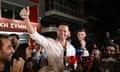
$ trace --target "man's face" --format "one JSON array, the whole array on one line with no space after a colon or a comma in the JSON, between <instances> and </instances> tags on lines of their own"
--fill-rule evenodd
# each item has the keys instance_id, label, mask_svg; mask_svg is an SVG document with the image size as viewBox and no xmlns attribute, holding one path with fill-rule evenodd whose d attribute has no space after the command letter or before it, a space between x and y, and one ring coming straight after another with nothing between
<instances>
[{"instance_id":1,"label":"man's face","mask_svg":"<svg viewBox=\"0 0 120 72\"><path fill-rule=\"evenodd\" d=\"M84 40L86 36L86 32L82 31L84 32L79 32L78 31L77 36L79 40Z\"/></svg>"},{"instance_id":2,"label":"man's face","mask_svg":"<svg viewBox=\"0 0 120 72\"><path fill-rule=\"evenodd\" d=\"M15 37L17 36L10 36L9 38L11 41L13 45L13 47L14 47L17 48L15 47L19 44L19 40Z\"/></svg>"},{"instance_id":3,"label":"man's face","mask_svg":"<svg viewBox=\"0 0 120 72\"><path fill-rule=\"evenodd\" d=\"M5 38L3 39L2 40L3 45L1 50L0 51L0 60L4 62L6 61L10 61L12 56L15 51L12 46L11 41L8 39Z\"/></svg>"},{"instance_id":4,"label":"man's face","mask_svg":"<svg viewBox=\"0 0 120 72\"><path fill-rule=\"evenodd\" d=\"M91 56L93 56L95 58L99 58L100 56L100 51L98 50L92 50L92 52Z\"/></svg>"},{"instance_id":5,"label":"man's face","mask_svg":"<svg viewBox=\"0 0 120 72\"><path fill-rule=\"evenodd\" d=\"M115 53L115 48L112 46L107 46L105 52L109 55L115 55L116 51Z\"/></svg>"},{"instance_id":6,"label":"man's face","mask_svg":"<svg viewBox=\"0 0 120 72\"><path fill-rule=\"evenodd\" d=\"M108 46L106 49L108 54L115 54L115 48L111 46Z\"/></svg>"},{"instance_id":7,"label":"man's face","mask_svg":"<svg viewBox=\"0 0 120 72\"><path fill-rule=\"evenodd\" d=\"M63 39L67 39L69 35L70 31L69 33L69 29L68 26L64 25L60 25L58 28L57 35L58 38Z\"/></svg>"}]
</instances>

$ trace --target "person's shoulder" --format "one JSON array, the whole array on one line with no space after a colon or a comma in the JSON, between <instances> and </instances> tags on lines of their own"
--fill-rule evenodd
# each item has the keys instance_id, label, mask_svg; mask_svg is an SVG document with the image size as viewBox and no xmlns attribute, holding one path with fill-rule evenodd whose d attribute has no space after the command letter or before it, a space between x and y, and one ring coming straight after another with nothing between
<instances>
[{"instance_id":1,"label":"person's shoulder","mask_svg":"<svg viewBox=\"0 0 120 72\"><path fill-rule=\"evenodd\" d=\"M71 48L75 49L74 45L73 45L69 42L67 42L67 46L70 48Z\"/></svg>"},{"instance_id":2,"label":"person's shoulder","mask_svg":"<svg viewBox=\"0 0 120 72\"><path fill-rule=\"evenodd\" d=\"M55 39L50 37L45 37L51 42L56 42L56 40Z\"/></svg>"}]
</instances>

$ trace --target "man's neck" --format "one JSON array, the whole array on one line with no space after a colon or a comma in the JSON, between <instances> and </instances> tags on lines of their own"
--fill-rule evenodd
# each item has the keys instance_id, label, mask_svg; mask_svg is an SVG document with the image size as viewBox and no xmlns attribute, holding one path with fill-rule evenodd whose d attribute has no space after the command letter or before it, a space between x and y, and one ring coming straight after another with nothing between
<instances>
[{"instance_id":1,"label":"man's neck","mask_svg":"<svg viewBox=\"0 0 120 72\"><path fill-rule=\"evenodd\" d=\"M4 63L2 62L0 62L0 72L2 72L4 69Z\"/></svg>"},{"instance_id":2,"label":"man's neck","mask_svg":"<svg viewBox=\"0 0 120 72\"><path fill-rule=\"evenodd\" d=\"M63 47L64 48L65 48L67 44L67 40L63 39L61 39L57 38L57 39Z\"/></svg>"},{"instance_id":3,"label":"man's neck","mask_svg":"<svg viewBox=\"0 0 120 72\"><path fill-rule=\"evenodd\" d=\"M67 40L58 38L56 39L61 42L65 42Z\"/></svg>"}]
</instances>

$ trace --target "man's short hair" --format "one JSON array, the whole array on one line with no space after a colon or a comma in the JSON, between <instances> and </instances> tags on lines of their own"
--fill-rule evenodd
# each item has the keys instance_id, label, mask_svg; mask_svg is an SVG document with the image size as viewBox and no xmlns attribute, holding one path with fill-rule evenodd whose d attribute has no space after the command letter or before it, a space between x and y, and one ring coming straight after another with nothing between
<instances>
[{"instance_id":1,"label":"man's short hair","mask_svg":"<svg viewBox=\"0 0 120 72\"><path fill-rule=\"evenodd\" d=\"M69 23L65 22L61 22L56 26L59 27L60 25L64 25L69 27Z\"/></svg>"},{"instance_id":2,"label":"man's short hair","mask_svg":"<svg viewBox=\"0 0 120 72\"><path fill-rule=\"evenodd\" d=\"M16 37L19 41L19 35L15 34L11 34L8 36L16 36Z\"/></svg>"},{"instance_id":3,"label":"man's short hair","mask_svg":"<svg viewBox=\"0 0 120 72\"><path fill-rule=\"evenodd\" d=\"M116 45L112 44L106 44L108 45L104 45L104 47L105 51L107 47L114 47L115 49L115 53L117 50L117 49Z\"/></svg>"},{"instance_id":4,"label":"man's short hair","mask_svg":"<svg viewBox=\"0 0 120 72\"><path fill-rule=\"evenodd\" d=\"M8 35L2 34L0 34L0 49L2 49L3 44L2 39L8 39Z\"/></svg>"}]
</instances>

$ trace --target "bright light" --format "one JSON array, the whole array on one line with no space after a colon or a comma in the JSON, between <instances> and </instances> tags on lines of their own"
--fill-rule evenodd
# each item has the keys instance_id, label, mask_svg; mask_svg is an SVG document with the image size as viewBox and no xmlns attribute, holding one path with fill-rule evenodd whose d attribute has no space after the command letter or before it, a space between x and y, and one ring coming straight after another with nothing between
<instances>
[{"instance_id":1,"label":"bright light","mask_svg":"<svg viewBox=\"0 0 120 72\"><path fill-rule=\"evenodd\" d=\"M25 34L30 34L26 32L8 32L0 31L0 34L16 34L20 35Z\"/></svg>"}]
</instances>

